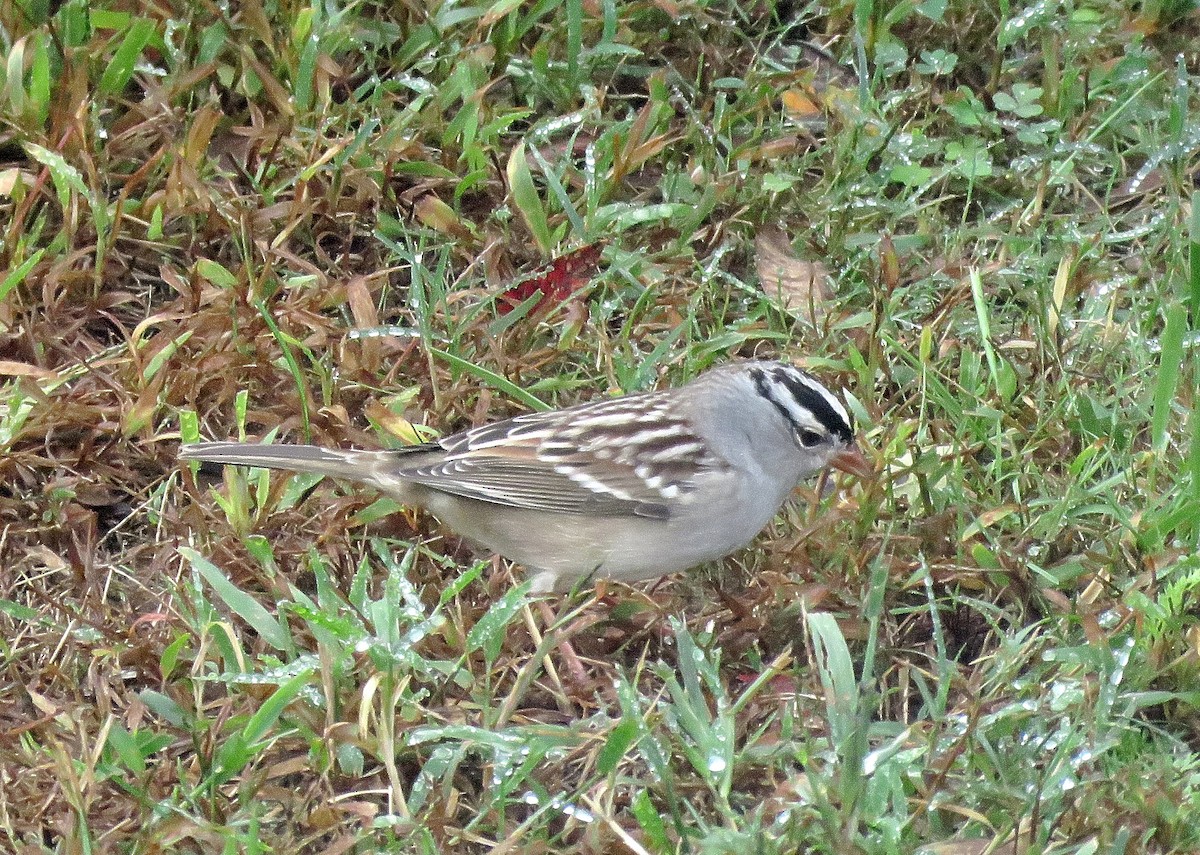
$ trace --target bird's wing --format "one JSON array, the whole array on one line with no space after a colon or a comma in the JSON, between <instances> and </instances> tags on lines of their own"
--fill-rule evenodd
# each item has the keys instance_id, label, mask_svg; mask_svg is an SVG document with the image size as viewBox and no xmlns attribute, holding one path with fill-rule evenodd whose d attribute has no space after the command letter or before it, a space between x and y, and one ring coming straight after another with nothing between
<instances>
[{"instance_id":1,"label":"bird's wing","mask_svg":"<svg viewBox=\"0 0 1200 855\"><path fill-rule=\"evenodd\" d=\"M685 419L669 417L650 395L594 403L555 412L529 414L473 429L441 440L441 454L417 455L407 462L403 453L398 457L396 474L435 490L500 505L570 514L629 516L668 519L670 504L695 489L695 475L727 465L710 453ZM614 425L628 425L633 418L633 427L614 432Z\"/></svg>"}]
</instances>

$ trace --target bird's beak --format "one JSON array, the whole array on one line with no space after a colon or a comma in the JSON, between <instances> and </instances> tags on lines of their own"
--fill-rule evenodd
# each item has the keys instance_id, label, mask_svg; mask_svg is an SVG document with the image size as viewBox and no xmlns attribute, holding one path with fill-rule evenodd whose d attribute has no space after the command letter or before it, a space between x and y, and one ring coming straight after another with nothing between
<instances>
[{"instance_id":1,"label":"bird's beak","mask_svg":"<svg viewBox=\"0 0 1200 855\"><path fill-rule=\"evenodd\" d=\"M830 461L830 465L837 470L863 478L872 478L877 474L856 444L834 455Z\"/></svg>"}]
</instances>

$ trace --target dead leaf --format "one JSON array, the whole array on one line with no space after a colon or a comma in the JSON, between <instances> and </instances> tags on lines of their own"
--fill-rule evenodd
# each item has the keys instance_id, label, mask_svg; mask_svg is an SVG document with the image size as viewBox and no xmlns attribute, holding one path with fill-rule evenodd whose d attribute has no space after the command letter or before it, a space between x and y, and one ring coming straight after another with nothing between
<instances>
[{"instance_id":1,"label":"dead leaf","mask_svg":"<svg viewBox=\"0 0 1200 855\"><path fill-rule=\"evenodd\" d=\"M774 228L765 228L756 238L756 265L762 290L781 307L795 316L815 326L826 314L828 301L834 296L831 275L821 261L807 261L797 257L783 232Z\"/></svg>"},{"instance_id":2,"label":"dead leaf","mask_svg":"<svg viewBox=\"0 0 1200 855\"><path fill-rule=\"evenodd\" d=\"M17 186L30 187L37 179L36 174L16 168L0 170L0 197L9 198Z\"/></svg>"},{"instance_id":3,"label":"dead leaf","mask_svg":"<svg viewBox=\"0 0 1200 855\"><path fill-rule=\"evenodd\" d=\"M27 376L45 380L53 380L59 377L58 372L27 363L8 360L0 360L0 375L7 376Z\"/></svg>"},{"instance_id":4,"label":"dead leaf","mask_svg":"<svg viewBox=\"0 0 1200 855\"><path fill-rule=\"evenodd\" d=\"M408 445L417 445L425 441L409 420L394 412L384 405L371 399L365 406L365 414L368 419Z\"/></svg>"},{"instance_id":5,"label":"dead leaf","mask_svg":"<svg viewBox=\"0 0 1200 855\"><path fill-rule=\"evenodd\" d=\"M346 297L357 328L367 330L377 328L380 324L378 313L368 287L368 278L363 275L349 278L345 283ZM381 364L381 343L378 338L367 336L359 340L361 355L360 364L369 372L377 372Z\"/></svg>"},{"instance_id":6,"label":"dead leaf","mask_svg":"<svg viewBox=\"0 0 1200 855\"><path fill-rule=\"evenodd\" d=\"M792 88L784 91L781 97L784 110L790 118L800 121L804 121L815 116L821 116L821 108L802 88Z\"/></svg>"},{"instance_id":7,"label":"dead leaf","mask_svg":"<svg viewBox=\"0 0 1200 855\"><path fill-rule=\"evenodd\" d=\"M427 194L416 201L414 208L415 215L422 223L432 229L460 240L469 241L474 237L470 228L463 222L449 205L433 194Z\"/></svg>"},{"instance_id":8,"label":"dead leaf","mask_svg":"<svg viewBox=\"0 0 1200 855\"><path fill-rule=\"evenodd\" d=\"M556 258L534 271L530 275L506 289L498 298L497 307L498 313L505 314L539 293L542 297L532 312L537 313L556 305L566 302L580 289L589 283L596 272L602 249L602 243L591 243Z\"/></svg>"},{"instance_id":9,"label":"dead leaf","mask_svg":"<svg viewBox=\"0 0 1200 855\"><path fill-rule=\"evenodd\" d=\"M884 233L881 238L879 254L880 264L880 279L889 294L893 292L899 283L900 275L900 260L894 244L889 234Z\"/></svg>"}]
</instances>

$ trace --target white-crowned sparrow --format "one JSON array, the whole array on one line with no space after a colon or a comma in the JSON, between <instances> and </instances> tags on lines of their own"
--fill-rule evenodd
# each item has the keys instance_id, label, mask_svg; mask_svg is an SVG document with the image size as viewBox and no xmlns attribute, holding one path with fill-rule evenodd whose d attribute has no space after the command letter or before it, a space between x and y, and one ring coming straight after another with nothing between
<instances>
[{"instance_id":1,"label":"white-crowned sparrow","mask_svg":"<svg viewBox=\"0 0 1200 855\"><path fill-rule=\"evenodd\" d=\"M719 366L682 387L588 403L554 411L525 414L414 447L383 451L339 450L303 445L263 445L229 442L183 445L181 459L312 472L366 483L404 503L423 506L458 533L530 569L534 591L565 590L584 578L649 579L723 557L747 543L771 520L800 480L830 464L860 475L868 470L854 440L851 418L837 398L806 372L781 362L749 361Z\"/></svg>"}]
</instances>

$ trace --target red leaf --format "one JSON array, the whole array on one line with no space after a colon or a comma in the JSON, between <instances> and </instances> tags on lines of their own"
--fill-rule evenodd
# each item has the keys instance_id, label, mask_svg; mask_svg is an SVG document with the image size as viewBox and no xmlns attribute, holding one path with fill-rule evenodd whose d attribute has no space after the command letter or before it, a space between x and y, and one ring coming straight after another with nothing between
<instances>
[{"instance_id":1,"label":"red leaf","mask_svg":"<svg viewBox=\"0 0 1200 855\"><path fill-rule=\"evenodd\" d=\"M498 296L498 311L504 315L536 294L543 295L532 312L539 312L555 304L564 302L589 282L596 271L601 252L601 245L593 242L554 259L533 272L529 276L506 289Z\"/></svg>"}]
</instances>

